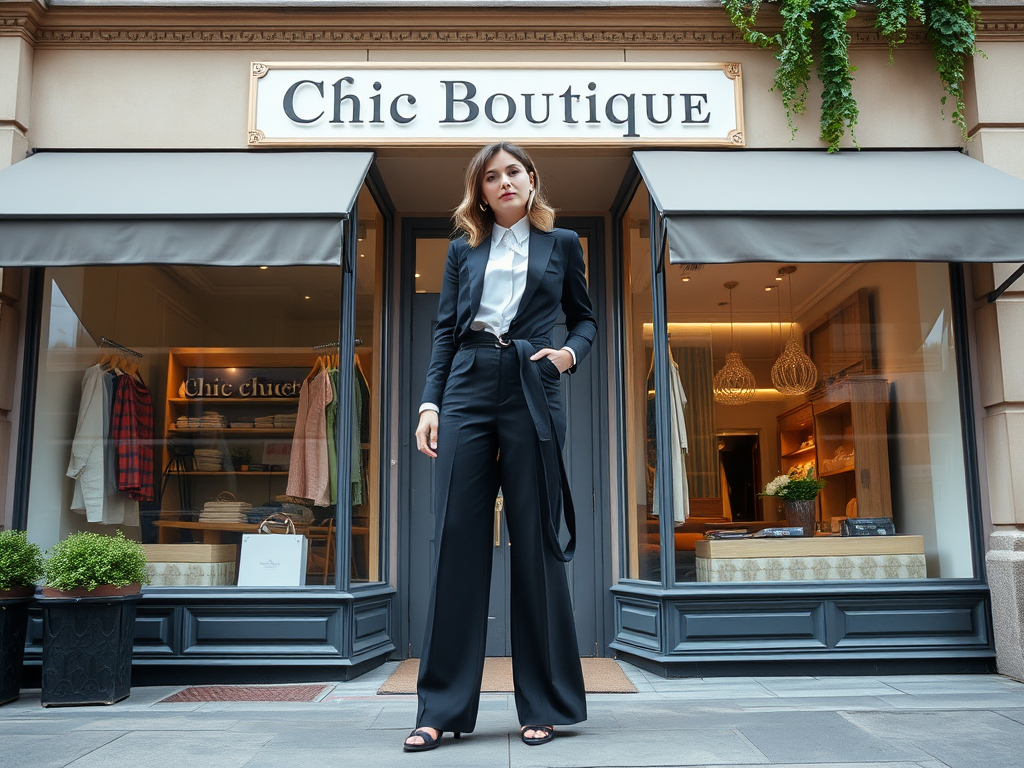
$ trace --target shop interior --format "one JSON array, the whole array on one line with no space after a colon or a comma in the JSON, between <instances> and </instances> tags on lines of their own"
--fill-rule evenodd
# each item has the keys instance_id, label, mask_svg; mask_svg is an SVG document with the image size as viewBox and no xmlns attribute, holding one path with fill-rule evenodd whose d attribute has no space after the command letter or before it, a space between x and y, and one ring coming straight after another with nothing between
<instances>
[{"instance_id":1,"label":"shop interior","mask_svg":"<svg viewBox=\"0 0 1024 768\"><path fill-rule=\"evenodd\" d=\"M941 263L810 263L670 264L665 267L667 334L672 369L669 373L670 454L659 459L656 449L653 313L651 295L649 200L642 183L623 220L627 319L627 439L633 463L628 494L630 550L627 571L636 579L661 580L660 518L655 485L660 466L672 475L675 576L677 582L881 578L968 577L972 576L949 266ZM765 529L791 526L779 497L761 495L778 475L819 478L825 485L813 500L814 557L796 557L790 543L758 538ZM889 541L844 538L844 521L891 520ZM708 543L709 531L730 539Z\"/></svg>"},{"instance_id":2,"label":"shop interior","mask_svg":"<svg viewBox=\"0 0 1024 768\"><path fill-rule=\"evenodd\" d=\"M338 513L337 440L352 440L351 582L372 582L380 578L380 308L384 248L383 219L365 186L359 197L357 236L356 333L351 404L339 401L341 272L337 267L110 266L49 268L46 275L29 516L29 536L45 547L80 529L108 534L118 530L146 546L152 586L215 587L246 585L241 563L241 537L265 531L305 536L305 565L293 569L297 585L335 585ZM352 436L337 436L339 408L352 408Z\"/></svg>"}]
</instances>

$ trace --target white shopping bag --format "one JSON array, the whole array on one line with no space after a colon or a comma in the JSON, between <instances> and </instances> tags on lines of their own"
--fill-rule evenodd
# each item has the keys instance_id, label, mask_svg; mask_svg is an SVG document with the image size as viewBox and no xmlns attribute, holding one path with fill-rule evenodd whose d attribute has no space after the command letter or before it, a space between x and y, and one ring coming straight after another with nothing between
<instances>
[{"instance_id":1,"label":"white shopping bag","mask_svg":"<svg viewBox=\"0 0 1024 768\"><path fill-rule=\"evenodd\" d=\"M287 534L259 533L255 534L243 534L239 569L238 586L270 586L293 587L304 585L307 565L307 543L305 535L294 535L294 526L290 526L293 533Z\"/></svg>"}]
</instances>

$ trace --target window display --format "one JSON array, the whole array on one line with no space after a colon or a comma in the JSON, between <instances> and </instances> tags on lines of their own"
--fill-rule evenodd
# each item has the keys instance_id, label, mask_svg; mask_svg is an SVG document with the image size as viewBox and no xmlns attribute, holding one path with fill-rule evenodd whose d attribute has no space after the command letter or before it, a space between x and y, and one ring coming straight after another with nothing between
<instances>
[{"instance_id":1,"label":"window display","mask_svg":"<svg viewBox=\"0 0 1024 768\"><path fill-rule=\"evenodd\" d=\"M659 392L651 369L641 390L647 393L645 448L641 453L646 500L629 498L630 576L660 580L659 554L651 542L661 513L652 490L659 470L671 473L676 582L871 579L966 578L973 576L949 270L944 263L785 263L666 264L664 277L668 344L668 390ZM652 366L652 356L651 293L627 295L627 370L634 370L640 348L646 365ZM639 259L650 264L646 192L642 184L629 208L625 260L627 276L636 276ZM775 477L813 479L822 486L805 501L788 501L764 486ZM672 436L666 456L656 452L655 398L666 397ZM626 392L628 433L636 433L635 392Z\"/></svg>"},{"instance_id":2,"label":"window display","mask_svg":"<svg viewBox=\"0 0 1024 768\"><path fill-rule=\"evenodd\" d=\"M46 548L73 531L122 532L146 546L152 586L231 586L237 584L243 536L264 529L274 535L293 528L306 544L302 583L321 586L335 584L339 503L352 505L351 583L380 579L379 440L378 363L383 222L365 187L360 199L355 293L356 339L354 359L346 366L340 358L342 275L341 267L257 267L129 266L51 268L46 275L28 523L29 538ZM350 472L339 473L338 446L342 440L352 447ZM339 435L341 408L352 409L351 432ZM339 488L339 474L352 479L349 487ZM339 387L342 376L352 376L351 388Z\"/></svg>"}]
</instances>

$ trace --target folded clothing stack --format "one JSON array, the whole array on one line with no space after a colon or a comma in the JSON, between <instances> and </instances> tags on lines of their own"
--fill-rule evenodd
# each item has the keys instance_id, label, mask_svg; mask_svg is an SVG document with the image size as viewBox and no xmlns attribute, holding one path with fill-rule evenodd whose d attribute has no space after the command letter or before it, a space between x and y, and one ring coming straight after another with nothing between
<instances>
[{"instance_id":1,"label":"folded clothing stack","mask_svg":"<svg viewBox=\"0 0 1024 768\"><path fill-rule=\"evenodd\" d=\"M247 522L247 513L252 509L252 505L247 502L214 500L205 503L203 509L198 518L200 522L243 523Z\"/></svg>"},{"instance_id":2,"label":"folded clothing stack","mask_svg":"<svg viewBox=\"0 0 1024 768\"><path fill-rule=\"evenodd\" d=\"M297 413L292 413L290 414L279 414L274 416L274 428L290 429L294 429L297 421Z\"/></svg>"},{"instance_id":3,"label":"folded clothing stack","mask_svg":"<svg viewBox=\"0 0 1024 768\"><path fill-rule=\"evenodd\" d=\"M177 417L175 424L177 429L187 429L191 428L194 429L200 427L200 417L191 417L184 415Z\"/></svg>"},{"instance_id":4,"label":"folded clothing stack","mask_svg":"<svg viewBox=\"0 0 1024 768\"><path fill-rule=\"evenodd\" d=\"M227 427L228 423L225 416L215 411L206 411L201 415L199 427L204 429L213 428L223 428Z\"/></svg>"},{"instance_id":5,"label":"folded clothing stack","mask_svg":"<svg viewBox=\"0 0 1024 768\"><path fill-rule=\"evenodd\" d=\"M311 509L297 504L268 502L267 504L253 508L247 512L248 523L258 524L268 517L275 514L283 515L289 518L296 524L311 523L315 520Z\"/></svg>"},{"instance_id":6,"label":"folded clothing stack","mask_svg":"<svg viewBox=\"0 0 1024 768\"><path fill-rule=\"evenodd\" d=\"M224 470L223 461L224 455L222 451L215 449L207 449L198 448L194 450L195 465L196 471L209 472L217 472Z\"/></svg>"},{"instance_id":7,"label":"folded clothing stack","mask_svg":"<svg viewBox=\"0 0 1024 768\"><path fill-rule=\"evenodd\" d=\"M230 422L230 427L233 429L245 429L254 427L254 421L237 421L235 422Z\"/></svg>"},{"instance_id":8,"label":"folded clothing stack","mask_svg":"<svg viewBox=\"0 0 1024 768\"><path fill-rule=\"evenodd\" d=\"M255 428L262 429L269 429L274 427L274 415L268 416L255 417L254 424Z\"/></svg>"}]
</instances>

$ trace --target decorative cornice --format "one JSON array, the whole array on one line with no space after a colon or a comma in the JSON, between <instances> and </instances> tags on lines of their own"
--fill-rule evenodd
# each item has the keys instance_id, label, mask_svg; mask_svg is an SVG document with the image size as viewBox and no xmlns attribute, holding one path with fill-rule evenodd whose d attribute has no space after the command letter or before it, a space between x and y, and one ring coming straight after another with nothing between
<instances>
[{"instance_id":1,"label":"decorative cornice","mask_svg":"<svg viewBox=\"0 0 1024 768\"><path fill-rule=\"evenodd\" d=\"M531 8L529 13L509 14L508 9L335 9L316 12L254 7L236 11L219 8L166 9L141 7L47 7L37 0L22 2L0 1L0 36L20 36L39 47L127 47L174 48L319 47L344 48L515 45L539 45L555 47L606 47L749 48L720 7L674 8L661 7ZM977 34L980 45L987 41L1024 41L1024 6L984 7ZM861 48L887 47L887 42L873 29L874 15L862 12L850 22L851 44ZM760 27L769 33L780 25L776 7L762 6ZM909 30L906 46L928 45L924 29L915 25Z\"/></svg>"}]
</instances>

